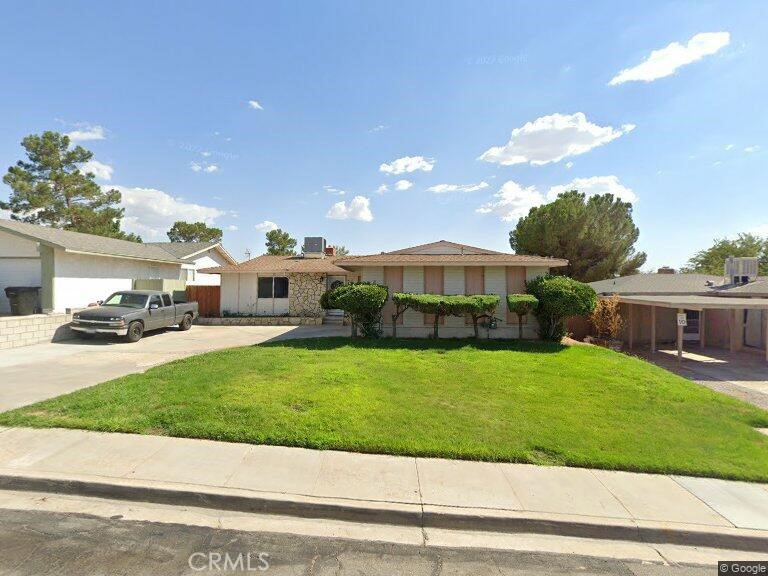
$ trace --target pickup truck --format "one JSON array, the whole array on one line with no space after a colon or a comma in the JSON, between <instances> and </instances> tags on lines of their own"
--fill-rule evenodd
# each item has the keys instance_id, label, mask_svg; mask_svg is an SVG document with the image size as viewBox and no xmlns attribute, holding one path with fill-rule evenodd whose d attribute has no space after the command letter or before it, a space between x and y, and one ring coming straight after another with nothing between
<instances>
[{"instance_id":1,"label":"pickup truck","mask_svg":"<svg viewBox=\"0 0 768 576\"><path fill-rule=\"evenodd\" d=\"M138 342L145 332L176 325L183 331L189 330L198 314L198 302L180 303L174 302L171 293L147 290L117 291L94 307L90 307L74 314L70 328L83 338L92 338L98 334L111 334L125 337L129 342Z\"/></svg>"}]
</instances>

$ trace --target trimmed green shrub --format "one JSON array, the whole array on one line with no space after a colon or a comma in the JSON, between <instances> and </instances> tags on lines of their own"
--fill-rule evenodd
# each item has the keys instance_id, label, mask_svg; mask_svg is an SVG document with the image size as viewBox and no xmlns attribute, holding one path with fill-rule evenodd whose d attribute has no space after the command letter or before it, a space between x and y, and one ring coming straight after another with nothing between
<instances>
[{"instance_id":1,"label":"trimmed green shrub","mask_svg":"<svg viewBox=\"0 0 768 576\"><path fill-rule=\"evenodd\" d=\"M321 295L320 304L323 309L342 309L350 316L353 327L352 332L355 336L356 328L360 328L363 337L373 338L380 335L379 327L381 320L381 312L388 297L388 287L379 284L363 282L345 284L327 291Z\"/></svg>"},{"instance_id":2,"label":"trimmed green shrub","mask_svg":"<svg viewBox=\"0 0 768 576\"><path fill-rule=\"evenodd\" d=\"M485 316L492 316L498 306L500 299L498 295L472 295L468 296L460 295L417 294L409 293L395 293L392 298L396 308L392 318L393 322L393 336L396 336L396 330L397 320L402 313L409 308L422 313L434 315L433 337L439 337L439 326L440 318L446 316L461 316L472 315L475 336L478 336L477 320Z\"/></svg>"},{"instance_id":3,"label":"trimmed green shrub","mask_svg":"<svg viewBox=\"0 0 768 576\"><path fill-rule=\"evenodd\" d=\"M595 307L597 302L597 294L589 285L564 276L541 276L527 283L528 293L536 297L539 303L535 311L539 324L539 334L544 340L559 341L566 335L566 328L565 321L571 316L589 315Z\"/></svg>"},{"instance_id":4,"label":"trimmed green shrub","mask_svg":"<svg viewBox=\"0 0 768 576\"><path fill-rule=\"evenodd\" d=\"M518 338L522 340L523 318L537 309L539 302L537 298L531 294L507 294L507 306L509 311L516 314L518 317Z\"/></svg>"}]
</instances>

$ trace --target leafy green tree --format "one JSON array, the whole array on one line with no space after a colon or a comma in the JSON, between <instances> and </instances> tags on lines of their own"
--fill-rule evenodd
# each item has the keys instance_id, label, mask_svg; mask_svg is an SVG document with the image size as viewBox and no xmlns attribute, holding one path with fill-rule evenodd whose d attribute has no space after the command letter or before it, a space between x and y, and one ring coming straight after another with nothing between
<instances>
[{"instance_id":1,"label":"leafy green tree","mask_svg":"<svg viewBox=\"0 0 768 576\"><path fill-rule=\"evenodd\" d=\"M518 316L518 339L522 339L523 323L523 318L527 315L535 311L538 306L538 301L536 297L530 294L507 294L507 302L508 310Z\"/></svg>"},{"instance_id":2,"label":"leafy green tree","mask_svg":"<svg viewBox=\"0 0 768 576\"><path fill-rule=\"evenodd\" d=\"M337 245L339 246L335 246L336 254L338 256L347 256L349 253L349 251L345 246L341 245Z\"/></svg>"},{"instance_id":3,"label":"leafy green tree","mask_svg":"<svg viewBox=\"0 0 768 576\"><path fill-rule=\"evenodd\" d=\"M221 242L223 233L221 229L207 225L203 222L198 222L192 223L181 221L176 221L168 232L167 235L170 241L175 242Z\"/></svg>"},{"instance_id":4,"label":"leafy green tree","mask_svg":"<svg viewBox=\"0 0 768 576\"><path fill-rule=\"evenodd\" d=\"M532 208L527 216L519 220L515 229L510 234L510 245L515 252L523 254L533 254L570 260L564 274L581 281L588 282L609 278L617 274L624 275L636 273L646 260L646 253L635 251L634 246L639 236L639 231L632 219L632 205L609 194L593 196L587 199L583 193L574 190L562 194L553 202Z\"/></svg>"},{"instance_id":5,"label":"leafy green tree","mask_svg":"<svg viewBox=\"0 0 768 576\"><path fill-rule=\"evenodd\" d=\"M569 317L587 315L591 314L597 303L597 294L591 286L568 277L562 276L541 276L527 283L527 291L538 299L538 304L535 310L535 314L539 323L539 334L544 339L558 342L566 335L566 321Z\"/></svg>"},{"instance_id":6,"label":"leafy green tree","mask_svg":"<svg viewBox=\"0 0 768 576\"><path fill-rule=\"evenodd\" d=\"M475 337L479 337L478 328L478 319L485 317L492 318L500 301L500 297L496 295L452 295L401 293L394 293L392 298L396 308L392 316L393 328L393 337L396 337L397 320L408 308L419 312L433 315L433 337L438 339L440 318L447 316L463 316L468 315L472 317Z\"/></svg>"},{"instance_id":7,"label":"leafy green tree","mask_svg":"<svg viewBox=\"0 0 768 576\"><path fill-rule=\"evenodd\" d=\"M737 238L732 240L724 238L715 240L713 246L707 249L697 252L687 263L681 271L706 274L723 275L725 261L728 256L745 257L759 257L759 272L760 276L768 274L768 238L762 238L754 234L742 233Z\"/></svg>"},{"instance_id":8,"label":"leafy green tree","mask_svg":"<svg viewBox=\"0 0 768 576\"><path fill-rule=\"evenodd\" d=\"M287 233L278 228L279 229L268 231L266 234L266 240L267 254L272 255L276 255L291 256L296 255L295 249L297 241Z\"/></svg>"},{"instance_id":9,"label":"leafy green tree","mask_svg":"<svg viewBox=\"0 0 768 576\"><path fill-rule=\"evenodd\" d=\"M388 298L388 286L366 282L357 282L344 284L336 288L328 290L321 295L320 304L323 309L340 309L349 314L352 322L352 336L356 335L357 327L360 327L363 337L374 338L380 335L379 326L381 322L381 312Z\"/></svg>"},{"instance_id":10,"label":"leafy green tree","mask_svg":"<svg viewBox=\"0 0 768 576\"><path fill-rule=\"evenodd\" d=\"M120 222L124 214L124 209L119 207L121 193L115 189L105 191L95 181L95 174L85 171L84 164L92 159L93 153L78 145L70 149L70 137L52 131L47 131L40 135L31 135L24 138L22 144L29 160L19 160L16 165L9 168L3 179L4 183L11 187L12 193L7 202L0 202L0 208L11 211L11 217L16 220L75 231L141 242L140 237L120 231Z\"/></svg>"}]
</instances>

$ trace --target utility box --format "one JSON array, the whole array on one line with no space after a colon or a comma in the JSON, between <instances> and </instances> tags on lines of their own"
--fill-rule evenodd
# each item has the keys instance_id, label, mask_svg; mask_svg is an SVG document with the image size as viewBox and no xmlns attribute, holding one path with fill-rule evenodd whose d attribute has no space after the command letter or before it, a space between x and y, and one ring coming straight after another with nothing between
<instances>
[{"instance_id":1,"label":"utility box","mask_svg":"<svg viewBox=\"0 0 768 576\"><path fill-rule=\"evenodd\" d=\"M305 258L325 258L326 241L323 237L305 237L302 251Z\"/></svg>"}]
</instances>

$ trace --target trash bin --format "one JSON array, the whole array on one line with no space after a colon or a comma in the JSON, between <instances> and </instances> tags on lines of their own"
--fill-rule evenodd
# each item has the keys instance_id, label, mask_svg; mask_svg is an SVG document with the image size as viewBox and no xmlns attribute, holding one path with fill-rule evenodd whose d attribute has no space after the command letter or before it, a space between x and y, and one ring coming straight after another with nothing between
<instances>
[{"instance_id":1,"label":"trash bin","mask_svg":"<svg viewBox=\"0 0 768 576\"><path fill-rule=\"evenodd\" d=\"M34 314L40 310L40 287L5 287L5 293L9 301L12 315L17 316Z\"/></svg>"}]
</instances>

